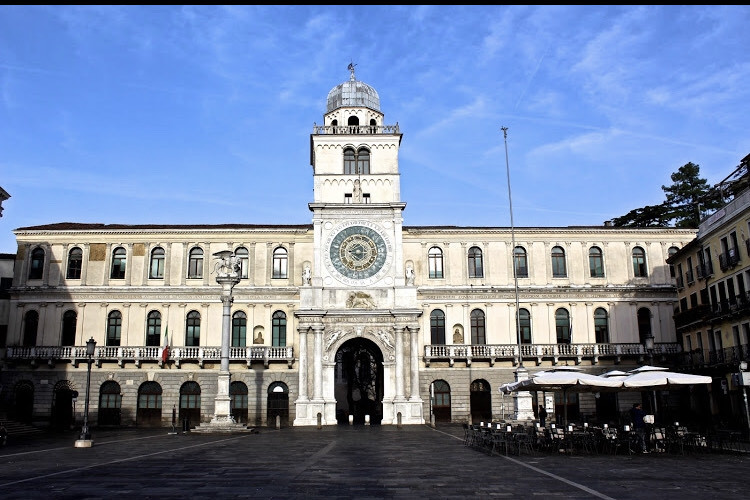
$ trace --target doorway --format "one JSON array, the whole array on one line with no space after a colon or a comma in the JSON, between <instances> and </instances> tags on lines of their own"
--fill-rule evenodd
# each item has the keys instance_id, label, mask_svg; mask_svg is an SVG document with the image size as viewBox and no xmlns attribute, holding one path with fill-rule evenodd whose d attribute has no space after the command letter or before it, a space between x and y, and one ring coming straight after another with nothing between
<instances>
[{"instance_id":1,"label":"doorway","mask_svg":"<svg viewBox=\"0 0 750 500\"><path fill-rule=\"evenodd\" d=\"M470 404L471 420L474 425L480 422L492 422L491 397L490 384L485 380L479 379L472 382L470 388Z\"/></svg>"},{"instance_id":2,"label":"doorway","mask_svg":"<svg viewBox=\"0 0 750 500\"><path fill-rule=\"evenodd\" d=\"M377 345L368 339L356 338L345 342L339 349L336 354L334 393L336 400L336 416L338 424L348 424L351 416L352 424L365 424L367 415L371 424L379 425L382 419L383 381L383 356Z\"/></svg>"}]
</instances>

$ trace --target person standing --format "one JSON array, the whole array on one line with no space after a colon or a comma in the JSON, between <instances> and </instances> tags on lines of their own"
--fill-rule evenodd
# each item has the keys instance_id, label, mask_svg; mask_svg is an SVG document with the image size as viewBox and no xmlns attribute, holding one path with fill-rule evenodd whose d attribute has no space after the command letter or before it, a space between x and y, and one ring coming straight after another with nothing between
<instances>
[{"instance_id":1,"label":"person standing","mask_svg":"<svg viewBox=\"0 0 750 500\"><path fill-rule=\"evenodd\" d=\"M631 411L631 415L633 430L638 438L639 445L641 449L642 453L648 453L645 436L646 426L644 421L645 413L642 408L641 403L634 403Z\"/></svg>"},{"instance_id":2,"label":"person standing","mask_svg":"<svg viewBox=\"0 0 750 500\"><path fill-rule=\"evenodd\" d=\"M539 422L541 427L545 427L546 424L547 412L544 406L545 405L540 404L538 407L538 416Z\"/></svg>"}]
</instances>

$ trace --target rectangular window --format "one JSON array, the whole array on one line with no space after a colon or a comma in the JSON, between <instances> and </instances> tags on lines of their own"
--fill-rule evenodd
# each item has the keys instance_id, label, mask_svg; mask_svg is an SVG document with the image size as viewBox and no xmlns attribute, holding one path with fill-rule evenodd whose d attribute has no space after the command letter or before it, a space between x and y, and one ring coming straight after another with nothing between
<instances>
[{"instance_id":1,"label":"rectangular window","mask_svg":"<svg viewBox=\"0 0 750 500\"><path fill-rule=\"evenodd\" d=\"M363 201L365 204L369 204L371 201L370 194L368 193L363 193Z\"/></svg>"},{"instance_id":2,"label":"rectangular window","mask_svg":"<svg viewBox=\"0 0 750 500\"><path fill-rule=\"evenodd\" d=\"M344 203L347 204L351 204L352 202L352 194L350 193L345 193L344 196Z\"/></svg>"}]
</instances>

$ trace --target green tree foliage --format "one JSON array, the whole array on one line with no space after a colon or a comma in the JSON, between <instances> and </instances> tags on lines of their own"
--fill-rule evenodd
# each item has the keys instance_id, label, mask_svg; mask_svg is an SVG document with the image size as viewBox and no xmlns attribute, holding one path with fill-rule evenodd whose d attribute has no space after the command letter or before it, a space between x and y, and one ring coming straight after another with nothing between
<instances>
[{"instance_id":1,"label":"green tree foliage","mask_svg":"<svg viewBox=\"0 0 750 500\"><path fill-rule=\"evenodd\" d=\"M635 209L620 217L612 219L612 225L622 227L659 227L672 226L682 228L698 228L702 212L719 210L727 201L721 190L710 187L705 179L700 178L699 165L689 162L681 167L671 175L672 185L668 186L661 186L666 195L666 200L660 204Z\"/></svg>"}]
</instances>

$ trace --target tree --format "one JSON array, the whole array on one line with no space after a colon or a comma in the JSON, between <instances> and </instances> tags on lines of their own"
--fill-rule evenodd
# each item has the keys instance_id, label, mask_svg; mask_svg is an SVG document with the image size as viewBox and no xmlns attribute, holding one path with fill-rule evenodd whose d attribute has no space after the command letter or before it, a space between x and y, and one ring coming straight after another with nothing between
<instances>
[{"instance_id":1,"label":"tree","mask_svg":"<svg viewBox=\"0 0 750 500\"><path fill-rule=\"evenodd\" d=\"M632 210L623 216L612 219L612 225L620 227L663 227L672 225L681 228L697 228L703 212L716 210L722 207L727 201L725 196L721 191L708 185L707 181L699 177L699 165L689 162L681 167L671 175L672 185L668 186L661 186L666 195L666 200L661 204L648 206Z\"/></svg>"},{"instance_id":2,"label":"tree","mask_svg":"<svg viewBox=\"0 0 750 500\"><path fill-rule=\"evenodd\" d=\"M665 205L667 205L670 219L674 221L674 226L681 228L698 228L702 211L712 211L721 208L724 204L724 200L720 192L711 188L705 179L699 177L699 165L689 162L681 167L671 175L672 186L662 186L662 190L666 193Z\"/></svg>"}]
</instances>

